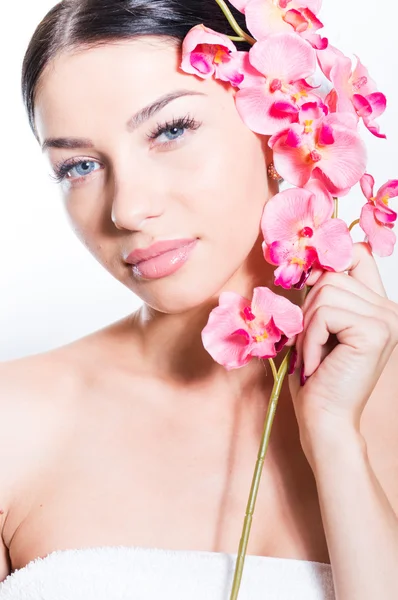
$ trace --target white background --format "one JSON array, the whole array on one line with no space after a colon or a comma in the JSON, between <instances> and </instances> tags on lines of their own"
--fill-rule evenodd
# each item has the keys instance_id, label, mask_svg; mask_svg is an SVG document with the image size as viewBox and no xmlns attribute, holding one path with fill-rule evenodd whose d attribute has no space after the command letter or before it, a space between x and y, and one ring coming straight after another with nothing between
<instances>
[{"instance_id":1,"label":"white background","mask_svg":"<svg viewBox=\"0 0 398 600\"><path fill-rule=\"evenodd\" d=\"M74 236L64 212L58 189L48 176L48 167L30 130L20 95L20 74L23 55L35 27L55 2L49 0L21 0L3 3L1 17L3 26L0 43L2 92L0 96L2 123L1 129L0 228L0 361L38 353L67 343L130 313L142 302L103 269ZM374 175L377 187L389 179L398 178L398 45L396 27L398 9L394 0L325 0L320 16L325 25L325 33L332 43L348 54L357 53L389 100L387 112L379 121L388 136L387 141L375 139L368 131L363 133L369 152L368 172ZM398 302L398 248L393 256L378 261L389 296ZM341 200L341 216L348 221L357 217L364 200L359 189L355 188L350 196ZM398 199L394 199L391 206L398 210Z\"/></svg>"}]
</instances>

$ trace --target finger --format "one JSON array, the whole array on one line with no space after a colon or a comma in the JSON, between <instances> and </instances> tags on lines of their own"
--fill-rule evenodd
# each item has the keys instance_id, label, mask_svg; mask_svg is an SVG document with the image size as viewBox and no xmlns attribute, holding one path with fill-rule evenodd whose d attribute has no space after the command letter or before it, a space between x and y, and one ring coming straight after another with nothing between
<instances>
[{"instance_id":1,"label":"finger","mask_svg":"<svg viewBox=\"0 0 398 600\"><path fill-rule=\"evenodd\" d=\"M305 338L307 328L317 310L323 306L331 306L360 315L368 317L377 317L380 313L378 306L349 291L345 290L329 284L326 284L316 290L311 291L311 298L308 296L308 303L304 311L304 327L303 332L298 338L296 346L299 360L302 358L303 339Z\"/></svg>"},{"instance_id":2,"label":"finger","mask_svg":"<svg viewBox=\"0 0 398 600\"><path fill-rule=\"evenodd\" d=\"M353 244L353 256L352 261L347 270L348 276L364 285L378 295L388 298L375 260L368 243L361 242ZM314 287L326 273L332 275L337 273L316 269L313 269L310 276L307 281L307 286ZM342 275L341 272L336 275Z\"/></svg>"},{"instance_id":3,"label":"finger","mask_svg":"<svg viewBox=\"0 0 398 600\"><path fill-rule=\"evenodd\" d=\"M308 324L305 333L302 350L305 367L305 374L308 378L316 371L322 360L322 348L327 342L331 334L335 334L340 345L349 346L362 354L366 354L376 365L378 361L384 362L382 358L390 354L397 343L398 337L397 315L389 311L378 310L376 316L369 317L337 307L327 306L321 306L314 313L311 320Z\"/></svg>"},{"instance_id":4,"label":"finger","mask_svg":"<svg viewBox=\"0 0 398 600\"><path fill-rule=\"evenodd\" d=\"M381 296L360 281L353 278L344 273L324 272L322 276L311 289L307 295L302 307L304 311L313 300L315 296L321 287L327 285L333 286L339 289L343 289L352 293L374 304L382 306L386 306L390 304L390 301L385 296Z\"/></svg>"},{"instance_id":5,"label":"finger","mask_svg":"<svg viewBox=\"0 0 398 600\"><path fill-rule=\"evenodd\" d=\"M359 243L355 243L353 249L353 258L352 263L348 270L348 275L354 279L361 282L381 296L387 297L386 291L383 284L377 264L368 243L361 242Z\"/></svg>"}]
</instances>

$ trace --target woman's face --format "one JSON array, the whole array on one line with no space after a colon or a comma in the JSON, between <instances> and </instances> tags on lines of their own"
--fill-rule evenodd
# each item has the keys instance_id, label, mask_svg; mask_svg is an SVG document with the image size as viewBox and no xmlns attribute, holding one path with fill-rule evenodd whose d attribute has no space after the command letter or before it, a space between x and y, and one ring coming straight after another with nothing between
<instances>
[{"instance_id":1,"label":"woman's face","mask_svg":"<svg viewBox=\"0 0 398 600\"><path fill-rule=\"evenodd\" d=\"M143 38L59 55L43 73L36 99L36 125L41 144L48 140L45 149L53 169L60 168L64 177L61 187L66 210L76 234L99 262L116 278L156 310L169 313L183 312L216 297L224 289L241 289L248 272L248 258L259 237L262 211L269 196L266 162L270 160L265 139L255 134L244 125L235 108L235 89L214 79L204 80L180 71L180 49L164 40ZM133 267L125 261L132 251L146 248L165 240L197 240L185 249ZM165 101L132 120L132 116L165 97ZM75 138L67 143L56 138Z\"/></svg>"}]
</instances>

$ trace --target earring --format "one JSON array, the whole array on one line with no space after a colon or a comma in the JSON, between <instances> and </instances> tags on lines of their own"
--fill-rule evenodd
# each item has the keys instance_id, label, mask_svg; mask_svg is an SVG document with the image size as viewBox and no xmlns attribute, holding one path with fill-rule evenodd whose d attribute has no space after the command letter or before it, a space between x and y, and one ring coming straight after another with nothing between
<instances>
[{"instance_id":1,"label":"earring","mask_svg":"<svg viewBox=\"0 0 398 600\"><path fill-rule=\"evenodd\" d=\"M267 168L269 178L282 183L283 179L276 170L273 162L271 162L268 166L268 170Z\"/></svg>"}]
</instances>

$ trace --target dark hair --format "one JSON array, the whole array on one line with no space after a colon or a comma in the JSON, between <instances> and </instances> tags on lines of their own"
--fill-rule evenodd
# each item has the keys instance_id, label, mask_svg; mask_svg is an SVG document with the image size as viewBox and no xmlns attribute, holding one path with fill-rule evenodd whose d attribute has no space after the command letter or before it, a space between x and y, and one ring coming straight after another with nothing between
<instances>
[{"instance_id":1,"label":"dark hair","mask_svg":"<svg viewBox=\"0 0 398 600\"><path fill-rule=\"evenodd\" d=\"M215 30L228 35L235 35L220 7L215 0L63 0L51 9L37 27L32 37L23 60L21 85L23 99L28 115L31 128L36 138L38 138L35 126L34 109L35 96L41 75L49 62L61 51L84 47L91 47L118 40L147 35L170 37L181 42L192 27L201 23ZM232 12L241 27L245 28L243 15L230 6ZM248 49L248 44L236 44L242 50Z\"/></svg>"}]
</instances>

